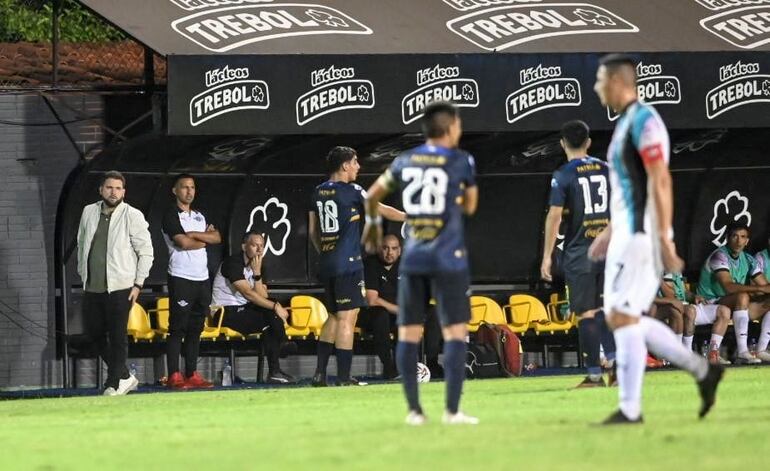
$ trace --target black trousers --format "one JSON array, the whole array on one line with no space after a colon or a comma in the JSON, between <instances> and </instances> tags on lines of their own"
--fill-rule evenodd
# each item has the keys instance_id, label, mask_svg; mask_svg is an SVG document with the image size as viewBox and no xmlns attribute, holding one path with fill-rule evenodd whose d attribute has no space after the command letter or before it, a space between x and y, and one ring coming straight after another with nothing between
<instances>
[{"instance_id":1,"label":"black trousers","mask_svg":"<svg viewBox=\"0 0 770 471\"><path fill-rule=\"evenodd\" d=\"M98 353L104 360L107 365L107 378L103 387L112 387L117 389L119 380L128 378L129 374L126 364L127 354L127 324L131 303L128 299L131 289L126 289L107 293L93 293L85 292L83 311L85 323L85 333L96 348Z\"/></svg>"},{"instance_id":2,"label":"black trousers","mask_svg":"<svg viewBox=\"0 0 770 471\"><path fill-rule=\"evenodd\" d=\"M169 275L168 286L170 307L169 326L169 336L167 342L167 363L169 376L180 371L179 358L184 345L185 370L186 376L190 376L196 371L200 348L200 336L203 330L205 316L209 314L211 301L211 286L209 280L197 281L176 277Z\"/></svg>"},{"instance_id":3,"label":"black trousers","mask_svg":"<svg viewBox=\"0 0 770 471\"><path fill-rule=\"evenodd\" d=\"M262 333L261 339L265 347L265 353L267 357L269 373L278 372L279 368L280 347L287 339L283 320L274 312L250 303L242 306L226 306L223 326L233 329L244 335L256 333Z\"/></svg>"}]
</instances>

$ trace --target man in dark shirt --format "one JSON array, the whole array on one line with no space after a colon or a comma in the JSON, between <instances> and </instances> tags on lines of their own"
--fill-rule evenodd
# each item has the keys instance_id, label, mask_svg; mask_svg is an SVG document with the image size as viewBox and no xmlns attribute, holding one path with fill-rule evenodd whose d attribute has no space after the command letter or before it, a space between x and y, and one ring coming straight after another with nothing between
<instances>
[{"instance_id":1,"label":"man in dark shirt","mask_svg":"<svg viewBox=\"0 0 770 471\"><path fill-rule=\"evenodd\" d=\"M581 349L586 357L587 377L577 387L593 387L605 385L600 364L600 344L604 344L605 354L610 362L614 361L615 347L605 321L603 312L599 309L602 304L600 299L603 289L603 265L589 261L587 254L588 249L594 239L609 223L609 202L608 169L606 163L587 154L591 143L588 126L583 121L570 121L562 127L560 142L568 158L568 162L555 171L551 180L550 207L546 221L541 277L547 281L552 281L551 260L560 224L564 216L565 230L563 264L571 310L579 319L578 326Z\"/></svg>"},{"instance_id":2,"label":"man in dark shirt","mask_svg":"<svg viewBox=\"0 0 770 471\"><path fill-rule=\"evenodd\" d=\"M386 235L376 255L367 257L364 261L367 308L363 309L359 317L359 326L372 333L376 352L383 365L383 379L393 379L398 375L392 351L391 334L396 333L396 318L398 310L397 302L398 268L401 251L400 241L396 235Z\"/></svg>"},{"instance_id":3,"label":"man in dark shirt","mask_svg":"<svg viewBox=\"0 0 770 471\"><path fill-rule=\"evenodd\" d=\"M223 306L225 311L223 325L245 335L261 332L268 363L268 372L267 383L286 384L295 382L294 378L280 370L279 359L281 345L286 342L285 323L288 318L288 312L279 302L269 299L262 266L265 244L264 236L258 233L250 232L244 235L240 251L225 259L215 276L212 295L214 304Z\"/></svg>"}]
</instances>

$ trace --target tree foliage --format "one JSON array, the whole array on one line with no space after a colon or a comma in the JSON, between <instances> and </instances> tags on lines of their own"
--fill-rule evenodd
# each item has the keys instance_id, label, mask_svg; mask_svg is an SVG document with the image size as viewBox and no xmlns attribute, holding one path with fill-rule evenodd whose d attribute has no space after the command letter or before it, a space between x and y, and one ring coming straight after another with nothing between
<instances>
[{"instance_id":1,"label":"tree foliage","mask_svg":"<svg viewBox=\"0 0 770 471\"><path fill-rule=\"evenodd\" d=\"M54 0L0 0L0 42L16 42L20 41L39 42L50 42L52 38L52 20L54 9ZM62 0L60 19L60 40L67 42L106 42L127 39L123 33L92 13L75 0Z\"/></svg>"}]
</instances>

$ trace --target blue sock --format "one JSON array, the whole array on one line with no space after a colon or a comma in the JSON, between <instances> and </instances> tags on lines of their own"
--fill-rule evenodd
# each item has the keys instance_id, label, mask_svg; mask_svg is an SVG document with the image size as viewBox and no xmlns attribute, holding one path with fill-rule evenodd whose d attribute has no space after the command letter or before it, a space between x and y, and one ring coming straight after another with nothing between
<instances>
[{"instance_id":1,"label":"blue sock","mask_svg":"<svg viewBox=\"0 0 770 471\"><path fill-rule=\"evenodd\" d=\"M460 340L445 341L444 348L444 369L446 385L446 408L449 413L454 414L458 412L460 399L462 392L463 383L465 378L465 366L467 347L464 341Z\"/></svg>"},{"instance_id":2,"label":"blue sock","mask_svg":"<svg viewBox=\"0 0 770 471\"><path fill-rule=\"evenodd\" d=\"M348 381L350 378L350 374L353 354L353 350L351 348L350 350L337 348L336 351L337 367L337 371L338 375L337 380L339 382Z\"/></svg>"},{"instance_id":3,"label":"blue sock","mask_svg":"<svg viewBox=\"0 0 770 471\"><path fill-rule=\"evenodd\" d=\"M422 409L419 402L419 397L417 377L418 344L403 341L399 341L396 348L396 361L398 370L402 377L402 381L405 395L409 406L409 410L422 414Z\"/></svg>"},{"instance_id":4,"label":"blue sock","mask_svg":"<svg viewBox=\"0 0 770 471\"><path fill-rule=\"evenodd\" d=\"M585 360L588 375L601 375L600 356L601 332L599 324L595 318L585 318L578 321L578 325L579 339Z\"/></svg>"},{"instance_id":5,"label":"blue sock","mask_svg":"<svg viewBox=\"0 0 770 471\"><path fill-rule=\"evenodd\" d=\"M604 350L605 357L609 361L614 361L616 356L616 347L613 333L610 329L606 321L604 310L600 310L596 313L595 318L601 329L601 344Z\"/></svg>"}]
</instances>

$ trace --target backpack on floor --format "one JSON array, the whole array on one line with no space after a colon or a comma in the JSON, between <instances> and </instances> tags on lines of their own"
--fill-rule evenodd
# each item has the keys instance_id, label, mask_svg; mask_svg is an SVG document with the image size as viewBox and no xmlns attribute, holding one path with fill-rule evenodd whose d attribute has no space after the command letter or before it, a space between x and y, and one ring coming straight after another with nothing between
<instances>
[{"instance_id":1,"label":"backpack on floor","mask_svg":"<svg viewBox=\"0 0 770 471\"><path fill-rule=\"evenodd\" d=\"M467 347L466 362L466 377L471 378L493 378L502 376L501 372L500 361L497 353L493 347L487 344L477 343L469 343Z\"/></svg>"},{"instance_id":2,"label":"backpack on floor","mask_svg":"<svg viewBox=\"0 0 770 471\"><path fill-rule=\"evenodd\" d=\"M491 346L496 352L499 358L502 376L521 376L523 368L523 358L521 344L517 335L511 331L508 326L482 323L479 327L476 335L478 343Z\"/></svg>"}]
</instances>

